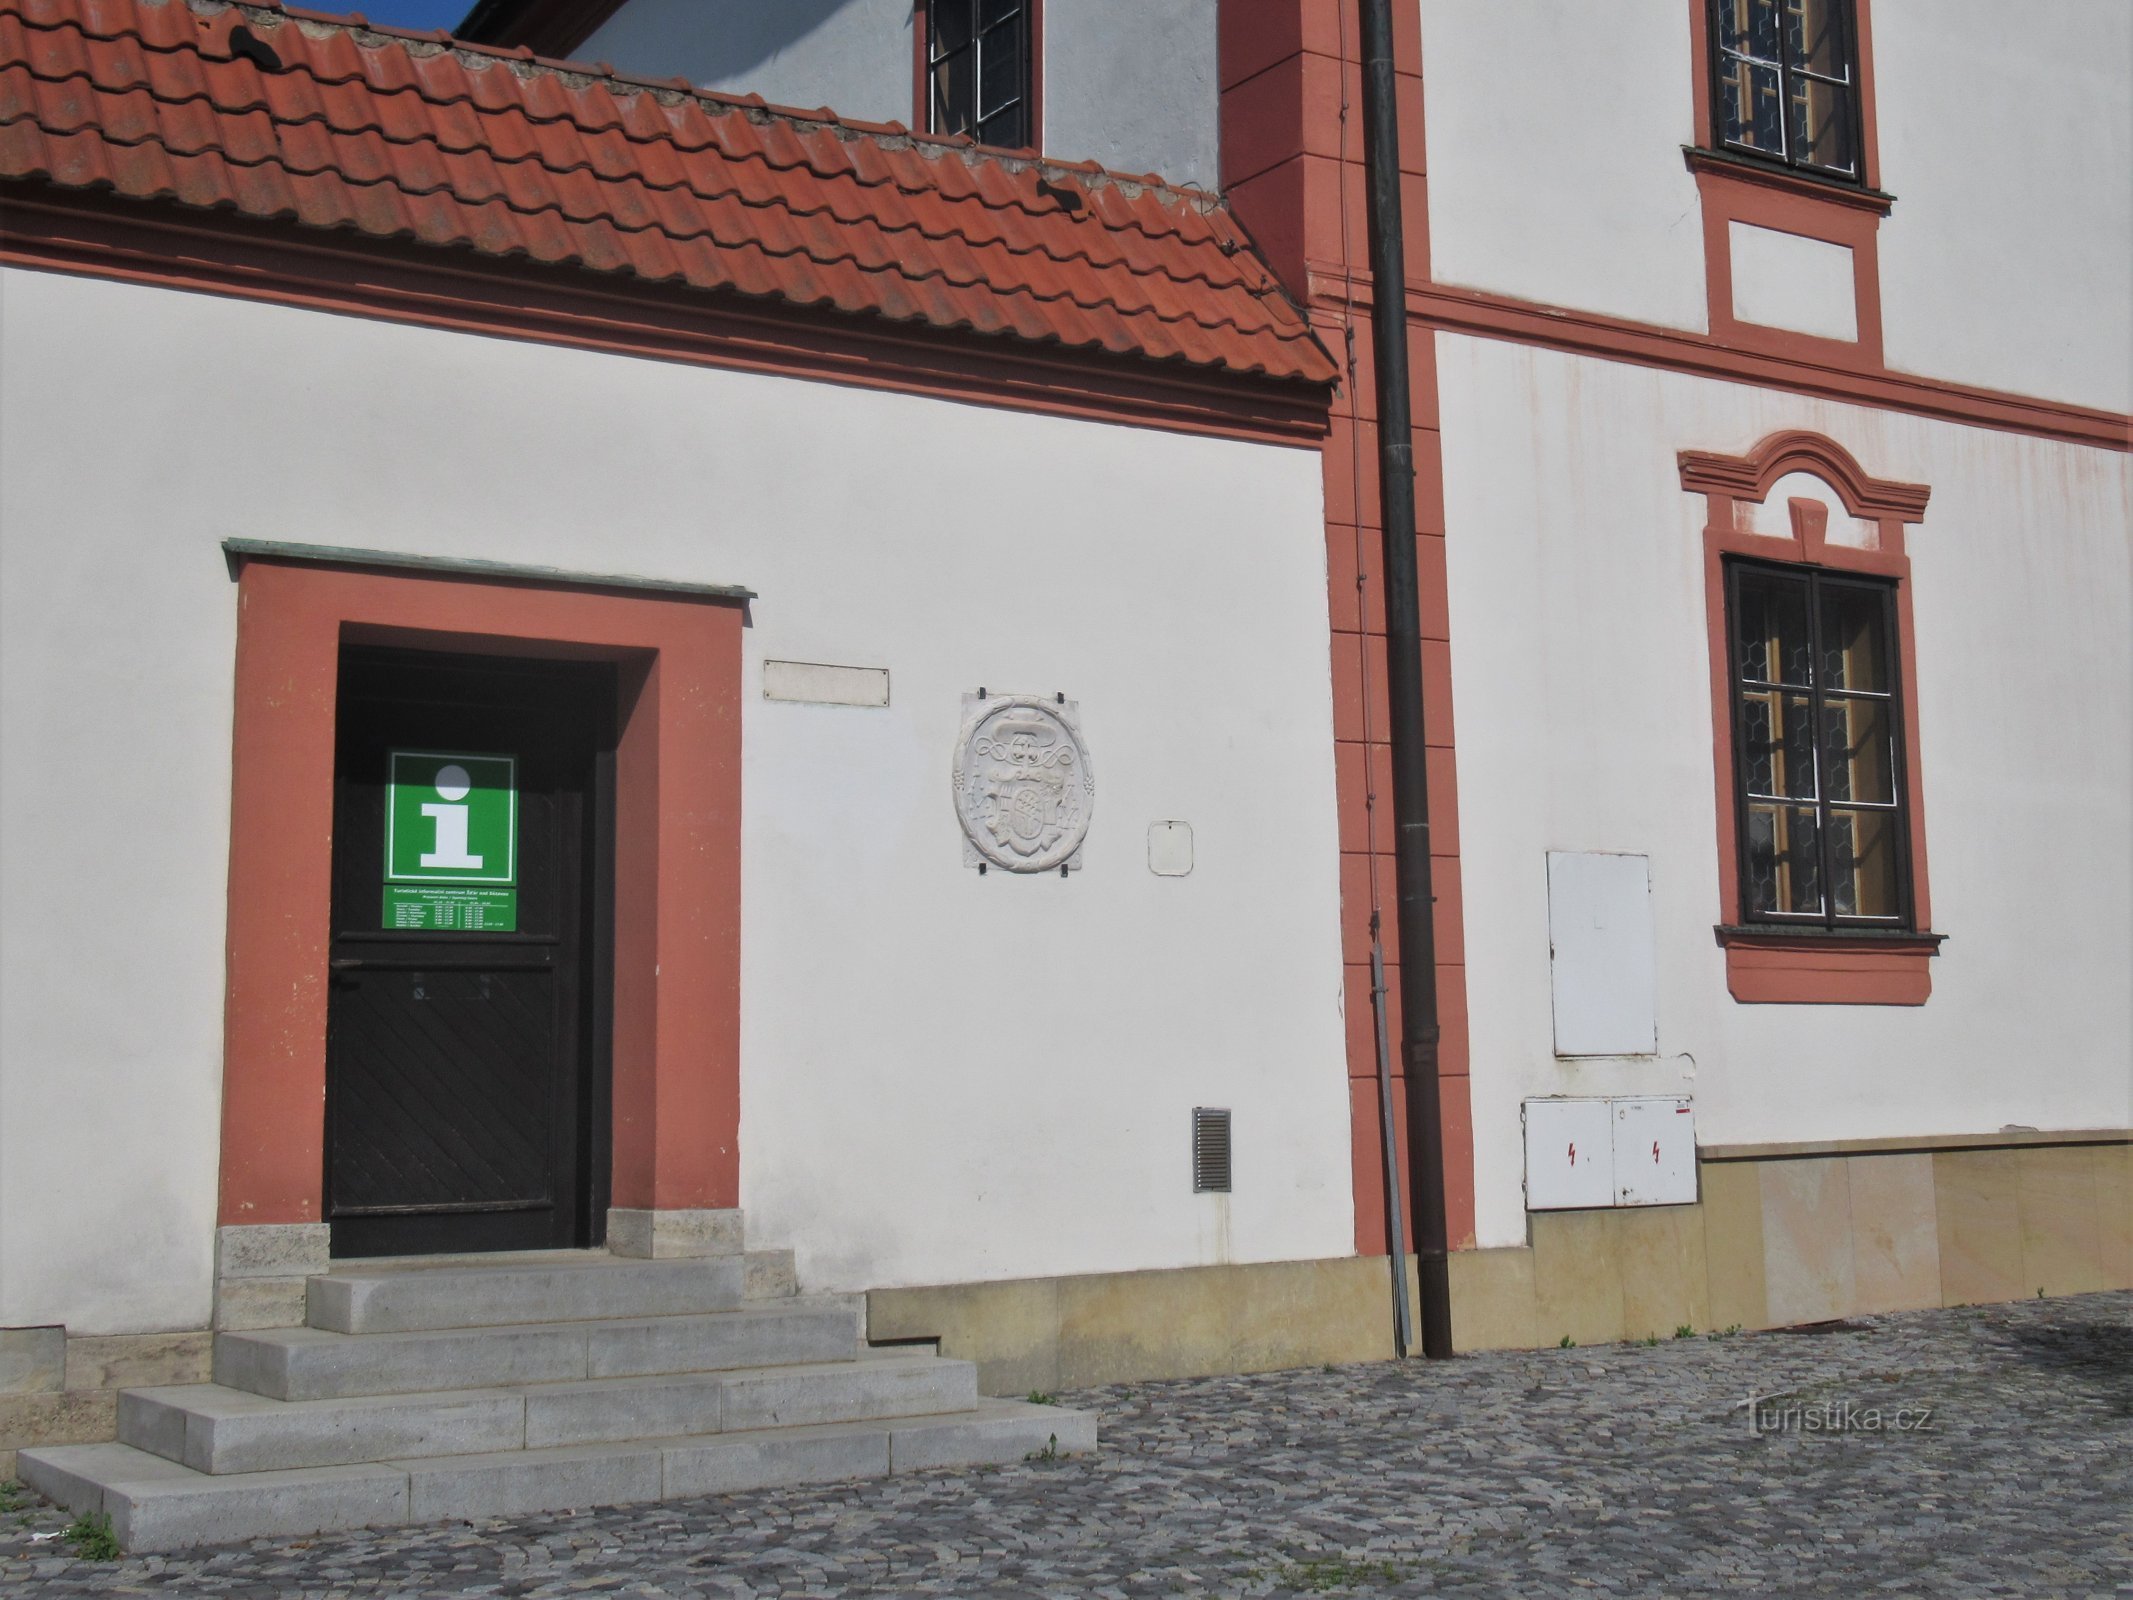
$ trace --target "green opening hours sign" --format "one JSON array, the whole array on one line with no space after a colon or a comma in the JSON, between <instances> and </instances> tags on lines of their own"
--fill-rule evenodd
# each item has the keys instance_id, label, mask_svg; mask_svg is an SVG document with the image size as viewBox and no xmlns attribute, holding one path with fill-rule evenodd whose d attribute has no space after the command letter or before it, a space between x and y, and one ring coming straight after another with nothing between
<instances>
[{"instance_id":1,"label":"green opening hours sign","mask_svg":"<svg viewBox=\"0 0 2133 1600\"><path fill-rule=\"evenodd\" d=\"M517 928L518 789L515 757L501 755L397 750L388 752L382 927L434 931L509 932Z\"/></svg>"}]
</instances>

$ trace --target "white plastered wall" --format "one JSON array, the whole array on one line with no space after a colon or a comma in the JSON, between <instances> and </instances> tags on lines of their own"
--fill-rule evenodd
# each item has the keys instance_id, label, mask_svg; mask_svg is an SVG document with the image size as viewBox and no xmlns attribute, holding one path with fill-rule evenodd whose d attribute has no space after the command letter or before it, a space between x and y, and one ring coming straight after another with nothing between
<instances>
[{"instance_id":1,"label":"white plastered wall","mask_svg":"<svg viewBox=\"0 0 2133 1600\"><path fill-rule=\"evenodd\" d=\"M1699 195L1679 150L1693 138L1688 11L1682 0L1609 0L1604 4L1566 4L1559 0L1402 0L1421 7L1431 276L1441 282L1701 333L1708 325Z\"/></svg>"},{"instance_id":2,"label":"white plastered wall","mask_svg":"<svg viewBox=\"0 0 2133 1600\"><path fill-rule=\"evenodd\" d=\"M2133 102L2133 7L2120 0L2064 0L2020 6L2001 0L1876 0L1871 12L1881 185L1897 197L1878 234L1885 359L1895 371L2117 411L2133 409ZM1680 149L1708 138L1695 124L1689 6L1682 0L1615 0L1582 6L1557 0L1405 0L1420 5L1424 59L1431 267L1437 280L1532 301L1698 332L1708 330L1700 198ZM1839 332L1818 319L1806 332Z\"/></svg>"},{"instance_id":3,"label":"white plastered wall","mask_svg":"<svg viewBox=\"0 0 2133 1600\"><path fill-rule=\"evenodd\" d=\"M1480 1244L1523 1241L1519 1102L1532 1095L1689 1093L1707 1145L2133 1125L2133 847L2126 810L2133 776L2133 480L2126 455L1443 333L1437 342L1444 455ZM1924 1008L1735 1004L1712 929L1720 919L1701 497L1681 490L1676 457L1682 448L1740 453L1785 427L1828 434L1875 475L1931 486L1925 522L1910 531L1923 789L1935 930L1947 935ZM1546 855L1551 849L1647 854L1657 935L1657 1056L1559 1062L1551 1041Z\"/></svg>"},{"instance_id":4,"label":"white plastered wall","mask_svg":"<svg viewBox=\"0 0 2133 1600\"><path fill-rule=\"evenodd\" d=\"M2002 0L1875 0L1872 14L1883 183L1899 197L1880 234L1885 352L1893 369L2125 412L2133 407L2133 105L2133 7L2120 0L2063 0L2010 7Z\"/></svg>"},{"instance_id":5,"label":"white plastered wall","mask_svg":"<svg viewBox=\"0 0 2133 1600\"><path fill-rule=\"evenodd\" d=\"M745 682L742 1193L753 1240L796 1248L803 1284L840 1287L1349 1254L1353 1244L1321 502L1316 454L525 344L14 270L0 278L0 532L4 532L4 827L0 827L0 1326L63 1321L86 1333L201 1325L207 1311L216 1172L234 601L217 542L236 535L753 586ZM980 686L1077 698L1099 783L1084 872L1032 880L965 868L948 783L963 694ZM889 668L886 709L765 702L764 658ZM1191 1194L1187 1126L1195 1103L1236 1110L1236 1194ZM1159 818L1193 823L1197 865L1184 879L1149 872L1145 829Z\"/></svg>"}]
</instances>

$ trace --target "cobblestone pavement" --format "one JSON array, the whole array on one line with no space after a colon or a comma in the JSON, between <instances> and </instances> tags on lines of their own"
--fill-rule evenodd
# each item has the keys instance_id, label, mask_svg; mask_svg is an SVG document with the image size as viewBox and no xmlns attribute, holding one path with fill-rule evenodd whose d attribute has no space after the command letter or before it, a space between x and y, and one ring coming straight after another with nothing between
<instances>
[{"instance_id":1,"label":"cobblestone pavement","mask_svg":"<svg viewBox=\"0 0 2133 1600\"><path fill-rule=\"evenodd\" d=\"M0 1593L17 1600L133 1594L249 1597L860 1596L1424 1595L2133 1596L2133 1293L1879 1317L1808 1331L1751 1334L1103 1388L1060 1397L1101 1411L1103 1450L1096 1457L471 1526L270 1541L170 1557L88 1562L64 1554L63 1515L26 1496L0 1515ZM1780 1394L1760 1409L1770 1433L1752 1433L1743 1399Z\"/></svg>"}]
</instances>

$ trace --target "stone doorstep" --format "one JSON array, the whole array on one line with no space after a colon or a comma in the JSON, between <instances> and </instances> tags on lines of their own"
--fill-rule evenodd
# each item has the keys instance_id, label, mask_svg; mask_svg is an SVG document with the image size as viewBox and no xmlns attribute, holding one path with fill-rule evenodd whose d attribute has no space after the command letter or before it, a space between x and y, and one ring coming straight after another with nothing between
<instances>
[{"instance_id":1,"label":"stone doorstep","mask_svg":"<svg viewBox=\"0 0 2133 1600\"><path fill-rule=\"evenodd\" d=\"M692 1316L353 1335L304 1327L219 1335L215 1351L214 1381L285 1401L320 1400L724 1370L851 1358L858 1345L858 1305L854 1296L796 1298Z\"/></svg>"},{"instance_id":2,"label":"stone doorstep","mask_svg":"<svg viewBox=\"0 0 2133 1600\"><path fill-rule=\"evenodd\" d=\"M133 1390L119 1398L118 1438L127 1445L215 1476L366 1463L395 1458L452 1457L791 1426L873 1421L967 1411L978 1403L975 1368L968 1363L918 1358L898 1363L842 1361L687 1376L598 1380L531 1387L288 1402L214 1384Z\"/></svg>"},{"instance_id":3,"label":"stone doorstep","mask_svg":"<svg viewBox=\"0 0 2133 1600\"><path fill-rule=\"evenodd\" d=\"M264 1536L290 1536L425 1521L498 1517L926 1470L1009 1462L1040 1454L1082 1454L1097 1448L1096 1422L1090 1413L986 1399L968 1410L929 1417L744 1431L718 1435L242 1474L213 1477L123 1444L74 1445L22 1452L23 1482L73 1513L107 1512L122 1545L138 1554Z\"/></svg>"},{"instance_id":4,"label":"stone doorstep","mask_svg":"<svg viewBox=\"0 0 2133 1600\"><path fill-rule=\"evenodd\" d=\"M329 1228L319 1224L260 1224L217 1228L215 1260L216 1290L211 1330L119 1335L70 1335L62 1325L0 1330L0 1482L12 1478L18 1448L110 1440L114 1437L118 1390L196 1384L211 1379L216 1334L291 1328L304 1324L312 1277L333 1275ZM611 1222L646 1233L647 1247L594 1252L555 1252L557 1266L613 1268L655 1257L668 1264L717 1257L738 1261L738 1286L723 1286L719 1299L734 1306L797 1299L796 1278L791 1250L744 1251L741 1213L737 1211L612 1212ZM491 1257L459 1260L457 1266L524 1267L530 1259L523 1254L504 1264ZM427 1267L445 1263L427 1258L392 1266ZM734 1269L715 1268L721 1279Z\"/></svg>"},{"instance_id":5,"label":"stone doorstep","mask_svg":"<svg viewBox=\"0 0 2133 1600\"><path fill-rule=\"evenodd\" d=\"M745 1300L745 1268L739 1256L697 1257L655 1261L596 1256L589 1259L541 1263L486 1262L476 1265L345 1267L309 1279L307 1322L314 1327L347 1333L378 1333L708 1313L738 1308Z\"/></svg>"},{"instance_id":6,"label":"stone doorstep","mask_svg":"<svg viewBox=\"0 0 2133 1600\"><path fill-rule=\"evenodd\" d=\"M251 1224L220 1227L216 1232L214 1329L233 1331L299 1325L305 1320L308 1278L334 1271L328 1224ZM790 1250L745 1251L744 1214L738 1210L647 1210L622 1208L609 1211L609 1242L599 1250L516 1253L523 1262L537 1254L581 1260L676 1259L737 1256L744 1258L744 1294L749 1298L767 1298L797 1291ZM429 1257L393 1262L397 1266L434 1266L447 1258ZM0 1393L5 1393L9 1351L0 1345ZM485 1258L457 1258L463 1265Z\"/></svg>"}]
</instances>

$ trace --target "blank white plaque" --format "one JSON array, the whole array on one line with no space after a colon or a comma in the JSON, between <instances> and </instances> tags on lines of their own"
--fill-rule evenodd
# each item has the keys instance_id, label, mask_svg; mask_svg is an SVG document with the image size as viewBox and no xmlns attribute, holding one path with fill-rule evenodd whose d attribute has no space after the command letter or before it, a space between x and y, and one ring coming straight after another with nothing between
<instances>
[{"instance_id":1,"label":"blank white plaque","mask_svg":"<svg viewBox=\"0 0 2133 1600\"><path fill-rule=\"evenodd\" d=\"M1656 1052L1654 932L1647 858L1640 855L1550 852L1547 860L1555 1052L1560 1056L1611 1056L1652 1054Z\"/></svg>"},{"instance_id":2,"label":"blank white plaque","mask_svg":"<svg viewBox=\"0 0 2133 1600\"><path fill-rule=\"evenodd\" d=\"M768 700L875 708L889 705L889 675L887 669L775 660L765 660L763 671L764 696Z\"/></svg>"},{"instance_id":3,"label":"blank white plaque","mask_svg":"<svg viewBox=\"0 0 2133 1600\"><path fill-rule=\"evenodd\" d=\"M1181 821L1158 821L1150 824L1148 832L1148 857L1150 870L1157 875L1179 877L1187 875L1193 870L1193 831L1189 823Z\"/></svg>"}]
</instances>

